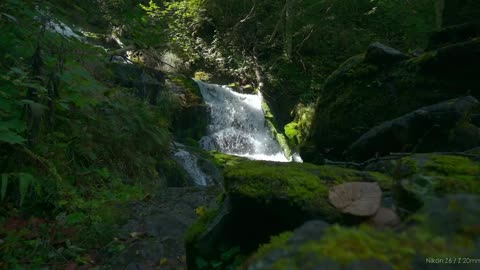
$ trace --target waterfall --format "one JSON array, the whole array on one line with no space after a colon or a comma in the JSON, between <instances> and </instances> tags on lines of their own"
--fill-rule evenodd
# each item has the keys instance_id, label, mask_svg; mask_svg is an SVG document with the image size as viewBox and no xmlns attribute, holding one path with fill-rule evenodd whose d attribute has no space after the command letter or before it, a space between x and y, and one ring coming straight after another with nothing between
<instances>
[{"instance_id":1,"label":"waterfall","mask_svg":"<svg viewBox=\"0 0 480 270\"><path fill-rule=\"evenodd\" d=\"M173 156L175 160L180 163L187 173L196 184L201 186L205 186L212 182L209 176L206 175L198 165L198 157L186 150L184 145L175 142L176 149L177 149Z\"/></svg>"},{"instance_id":2,"label":"waterfall","mask_svg":"<svg viewBox=\"0 0 480 270\"><path fill-rule=\"evenodd\" d=\"M227 86L223 86L205 83L201 81L197 81L204 99L210 110L211 120L208 130L208 135L199 140L201 145L205 150L216 150L223 153L245 157L258 160L267 160L281 162L288 162L279 144L274 138L266 122L265 116L262 106L262 94L252 95L237 93Z\"/></svg>"}]
</instances>

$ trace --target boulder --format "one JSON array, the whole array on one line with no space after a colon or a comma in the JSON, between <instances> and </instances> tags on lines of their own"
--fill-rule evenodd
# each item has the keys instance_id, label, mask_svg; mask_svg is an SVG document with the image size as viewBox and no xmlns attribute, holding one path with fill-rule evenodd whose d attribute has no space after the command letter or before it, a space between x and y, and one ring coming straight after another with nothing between
<instances>
[{"instance_id":1,"label":"boulder","mask_svg":"<svg viewBox=\"0 0 480 270\"><path fill-rule=\"evenodd\" d=\"M376 155L383 155L393 152L408 152L419 148L424 151L428 151L439 150L443 147L449 146L443 142L448 142L452 130L456 128L461 121L467 120L472 111L478 106L479 102L472 96L450 100L433 105L421 108L417 110L390 121L385 122L373 128L362 136L351 145L348 151L349 155L356 160L365 160ZM475 138L477 134L475 132L472 137ZM467 150L465 149L453 149L456 150ZM438 145L441 141L443 145Z\"/></svg>"},{"instance_id":2,"label":"boulder","mask_svg":"<svg viewBox=\"0 0 480 270\"><path fill-rule=\"evenodd\" d=\"M373 128L387 121L398 118L420 108L458 97L469 95L478 98L480 94L477 65L480 61L480 38L449 45L436 50L426 52L416 57L384 67L365 62L365 55L354 56L341 65L325 82L317 100L308 138L303 143L300 147L300 153L304 161L321 164L325 158L335 160L347 159L346 151L356 140ZM414 119L420 119L420 115Z\"/></svg>"},{"instance_id":3,"label":"boulder","mask_svg":"<svg viewBox=\"0 0 480 270\"><path fill-rule=\"evenodd\" d=\"M411 219L413 224L405 227L402 231L384 230L376 230L370 227L349 228L337 226L329 226L321 221L310 221L292 232L285 232L272 238L270 243L261 246L257 252L247 260L241 269L248 270L299 269L305 270L330 269L346 270L363 269L455 269L456 265L452 268L444 267L440 264L429 265L428 259L438 259L462 257L469 257L478 258L480 252L479 209L480 197L468 195L453 195L443 198L435 199ZM462 265L462 269L476 269L479 265Z\"/></svg>"},{"instance_id":4,"label":"boulder","mask_svg":"<svg viewBox=\"0 0 480 270\"><path fill-rule=\"evenodd\" d=\"M166 83L168 88L171 93L178 97L181 105L178 112L173 117L172 130L177 140L189 145L196 144L201 138L207 134L207 129L210 117L208 107L203 100L199 87L195 81L182 75L170 75Z\"/></svg>"},{"instance_id":5,"label":"boulder","mask_svg":"<svg viewBox=\"0 0 480 270\"><path fill-rule=\"evenodd\" d=\"M480 195L480 162L466 157L458 156L435 154L416 154L396 160L385 160L376 162L369 165L366 169L377 171L394 176L396 180L395 188L393 188L393 196L396 204L403 214L416 211L433 198L457 193L472 194Z\"/></svg>"},{"instance_id":6,"label":"boulder","mask_svg":"<svg viewBox=\"0 0 480 270\"><path fill-rule=\"evenodd\" d=\"M319 166L310 164L265 162L236 159L233 164L227 165L224 171L224 177L226 197L221 208L212 212L192 226L186 238L188 269L199 269L198 262L201 261L205 265L211 265L221 260L221 254L235 247L239 248L241 254L248 254L256 249L260 243L266 243L271 236L286 230L291 230L311 219L320 219L330 222L337 222L343 224L357 224L366 220L367 218L344 214L329 203L328 195L329 189L338 184L349 182L376 182L384 192L384 201L389 199L393 179L380 173L364 172L332 166ZM231 261L223 263L233 263L233 257Z\"/></svg>"},{"instance_id":7,"label":"boulder","mask_svg":"<svg viewBox=\"0 0 480 270\"><path fill-rule=\"evenodd\" d=\"M378 42L370 44L365 55L365 62L374 64L379 65L386 65L399 62L405 60L409 58L409 56L395 49L382 44Z\"/></svg>"},{"instance_id":8,"label":"boulder","mask_svg":"<svg viewBox=\"0 0 480 270\"><path fill-rule=\"evenodd\" d=\"M121 86L136 89L135 94L139 97L148 101L151 105L156 105L158 96L160 92L165 90L165 79L166 75L161 71L150 68L139 66L134 64L114 63L110 63L109 66L113 74L114 81Z\"/></svg>"}]
</instances>

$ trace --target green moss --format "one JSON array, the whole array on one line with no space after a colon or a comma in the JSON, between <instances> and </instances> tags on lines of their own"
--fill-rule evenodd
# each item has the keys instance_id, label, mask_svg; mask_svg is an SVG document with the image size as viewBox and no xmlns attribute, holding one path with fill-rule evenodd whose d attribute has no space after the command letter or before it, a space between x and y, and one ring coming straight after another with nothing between
<instances>
[{"instance_id":1,"label":"green moss","mask_svg":"<svg viewBox=\"0 0 480 270\"><path fill-rule=\"evenodd\" d=\"M275 123L275 118L271 110L268 105L264 100L262 103L262 108L265 114L265 117L267 121L267 123L273 135L280 145L286 157L289 158L293 155L292 151L291 146L288 141L284 134L278 129Z\"/></svg>"},{"instance_id":2,"label":"green moss","mask_svg":"<svg viewBox=\"0 0 480 270\"><path fill-rule=\"evenodd\" d=\"M196 79L204 81L208 81L212 78L212 74L202 71L197 71L194 76L195 78Z\"/></svg>"},{"instance_id":3,"label":"green moss","mask_svg":"<svg viewBox=\"0 0 480 270\"><path fill-rule=\"evenodd\" d=\"M187 94L187 101L190 105L197 104L201 104L203 99L198 84L193 80L192 79L179 74L170 74L169 77L170 81L186 90Z\"/></svg>"},{"instance_id":4,"label":"green moss","mask_svg":"<svg viewBox=\"0 0 480 270\"><path fill-rule=\"evenodd\" d=\"M313 103L308 105L300 104L297 105L292 113L294 117L293 121L284 126L284 132L287 138L290 145L295 148L298 148L299 145L303 144L309 135L312 125L313 118L315 113L314 105Z\"/></svg>"},{"instance_id":5,"label":"green moss","mask_svg":"<svg viewBox=\"0 0 480 270\"><path fill-rule=\"evenodd\" d=\"M225 201L226 197L226 194L223 192L219 194L216 198L216 202L219 206L221 204Z\"/></svg>"},{"instance_id":6,"label":"green moss","mask_svg":"<svg viewBox=\"0 0 480 270\"><path fill-rule=\"evenodd\" d=\"M440 258L470 255L474 250L474 243L471 239L458 235L453 239L449 239L442 235L437 235L420 227L400 233L392 230L386 230L380 231L368 226L361 226L357 228L347 228L334 225L326 230L321 240L307 240L298 246L288 243L293 234L288 232L272 238L271 242L260 247L257 253L250 259L249 263L261 260L271 254L285 254L281 257L278 257L269 265L261 269L312 269L330 261L329 268L334 269L332 265L344 266L350 263L362 260L376 260L385 262L392 265L395 270L413 269L412 264L414 260L420 256L423 264L425 258Z\"/></svg>"},{"instance_id":7,"label":"green moss","mask_svg":"<svg viewBox=\"0 0 480 270\"><path fill-rule=\"evenodd\" d=\"M392 177L386 175L381 173L375 172L368 172L373 178L380 186L382 190L387 191L387 190L391 190L394 183Z\"/></svg>"},{"instance_id":8,"label":"green moss","mask_svg":"<svg viewBox=\"0 0 480 270\"><path fill-rule=\"evenodd\" d=\"M319 242L312 242L304 244L300 249L300 253L310 253L319 254L337 262L346 263L364 259L375 259L391 263L395 269L411 269L411 262L418 253L433 256L437 258L445 256L457 256L466 253L461 253L463 247L454 247L440 236L433 235L427 231L421 231L417 230L409 233L398 233L391 231L378 231L369 227L362 227L358 229L344 228L334 226L325 233L325 237Z\"/></svg>"},{"instance_id":9,"label":"green moss","mask_svg":"<svg viewBox=\"0 0 480 270\"><path fill-rule=\"evenodd\" d=\"M462 175L469 176L478 177L480 173L480 164L477 163L468 158L459 156L437 155L430 155L430 159L425 166L425 170L436 172L440 175L451 176L457 176Z\"/></svg>"},{"instance_id":10,"label":"green moss","mask_svg":"<svg viewBox=\"0 0 480 270\"><path fill-rule=\"evenodd\" d=\"M406 157L394 163L394 171L391 175L398 180L398 184L394 190L394 195L398 209L405 209L409 212L416 211L423 205L435 197L450 194L462 193L467 194L480 194L480 164L466 157L435 154L419 154Z\"/></svg>"},{"instance_id":11,"label":"green moss","mask_svg":"<svg viewBox=\"0 0 480 270\"><path fill-rule=\"evenodd\" d=\"M276 249L283 248L285 248L289 239L292 237L293 233L289 231L280 234L276 236L272 236L269 243L268 243L261 245L256 253L256 256L261 257L262 257L268 253Z\"/></svg>"},{"instance_id":12,"label":"green moss","mask_svg":"<svg viewBox=\"0 0 480 270\"><path fill-rule=\"evenodd\" d=\"M185 243L190 244L188 243L193 243L207 228L208 224L215 218L218 212L218 209L209 209L201 216L199 218L195 223L191 225L185 234Z\"/></svg>"},{"instance_id":13,"label":"green moss","mask_svg":"<svg viewBox=\"0 0 480 270\"><path fill-rule=\"evenodd\" d=\"M480 164L466 157L432 154L423 154L405 158L399 162L406 164L410 167L411 175L408 179L409 183L405 186L411 191L418 193L415 188L419 186L423 187L423 193L427 194L432 193L436 195L440 195L456 193L465 193L480 194ZM419 182L423 179L427 179L427 181Z\"/></svg>"},{"instance_id":14,"label":"green moss","mask_svg":"<svg viewBox=\"0 0 480 270\"><path fill-rule=\"evenodd\" d=\"M213 161L218 167L223 168L227 167L232 166L243 160L246 160L246 158L230 155L218 152L214 150L210 152L213 158L212 162Z\"/></svg>"},{"instance_id":15,"label":"green moss","mask_svg":"<svg viewBox=\"0 0 480 270\"><path fill-rule=\"evenodd\" d=\"M353 170L332 166L317 166L312 164L302 163L281 163L250 161L243 161L225 169L224 175L227 193L262 201L268 203L271 199L276 198L286 199L292 204L304 209L328 215L336 213L335 209L328 203L328 191L331 186L345 182L364 181L378 181L385 189L390 188L392 182L389 177L378 173L361 172Z\"/></svg>"},{"instance_id":16,"label":"green moss","mask_svg":"<svg viewBox=\"0 0 480 270\"><path fill-rule=\"evenodd\" d=\"M285 134L289 140L291 144L298 144L299 141L299 137L298 139L300 133L298 123L296 122L292 122L286 125L285 124L284 130Z\"/></svg>"}]
</instances>

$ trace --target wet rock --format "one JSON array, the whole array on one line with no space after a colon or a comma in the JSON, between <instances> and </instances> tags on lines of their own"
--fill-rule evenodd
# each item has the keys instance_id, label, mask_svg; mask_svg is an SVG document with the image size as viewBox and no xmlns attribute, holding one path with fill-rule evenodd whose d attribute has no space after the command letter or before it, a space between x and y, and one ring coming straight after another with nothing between
<instances>
[{"instance_id":1,"label":"wet rock","mask_svg":"<svg viewBox=\"0 0 480 270\"><path fill-rule=\"evenodd\" d=\"M171 75L166 82L167 87L171 93L177 97L181 106L178 112L173 117L173 121L172 125L174 134L177 139L183 143L195 146L200 139L206 135L210 117L208 107L205 103L201 94L199 87L195 81L182 75Z\"/></svg>"},{"instance_id":2,"label":"wet rock","mask_svg":"<svg viewBox=\"0 0 480 270\"><path fill-rule=\"evenodd\" d=\"M262 245L256 253L247 260L242 269L251 270L298 269L306 270L331 269L351 270L356 269L448 269L452 268L441 268L439 263L432 268L426 260L430 258L443 259L447 253L449 257L470 257L477 258L479 252L477 242L480 237L480 233L476 228L480 225L479 210L480 197L469 195L452 195L441 198L434 198L421 211L412 217L412 222L401 231L386 230L378 230L367 227L354 228L323 225L317 221L310 222L291 232L285 232L272 238L268 244ZM300 237L301 241L291 241ZM442 255L437 254L442 249ZM476 269L467 267L464 269Z\"/></svg>"},{"instance_id":3,"label":"wet rock","mask_svg":"<svg viewBox=\"0 0 480 270\"><path fill-rule=\"evenodd\" d=\"M158 96L161 91L165 91L165 74L162 72L151 68L143 67L133 64L114 63L110 63L109 67L112 72L115 82L124 87L136 89L135 94L142 99L148 100L151 105L156 105Z\"/></svg>"},{"instance_id":4,"label":"wet rock","mask_svg":"<svg viewBox=\"0 0 480 270\"><path fill-rule=\"evenodd\" d=\"M471 96L447 101L441 103L422 108L393 120L385 122L373 128L362 136L350 146L349 153L352 158L358 160L365 160L378 155L384 155L393 152L408 152L421 146L424 151L431 151L447 145L440 146L432 143L433 142L437 143L443 141L448 141L451 131L457 126L460 121L467 119L469 115L479 104L477 100ZM458 150L467 150L465 149L455 149Z\"/></svg>"},{"instance_id":5,"label":"wet rock","mask_svg":"<svg viewBox=\"0 0 480 270\"><path fill-rule=\"evenodd\" d=\"M342 213L330 204L328 200L328 190L335 185L346 182L376 182L386 191L391 189L392 180L384 175L377 173L364 172L331 166L318 166L310 164L265 162L236 159L233 164L227 166L224 172L226 199L220 209L210 211L190 228L186 238L188 269L199 269L195 262L200 259L207 262L215 262L220 260L219 256L226 250L237 247L241 250L241 254L247 254L257 248L260 243L266 243L271 236L286 230L291 230L311 219L321 219L331 222L338 222L344 224L357 224L365 219Z\"/></svg>"},{"instance_id":6,"label":"wet rock","mask_svg":"<svg viewBox=\"0 0 480 270\"><path fill-rule=\"evenodd\" d=\"M418 210L427 202L433 198L457 193L472 194L480 195L480 162L466 157L458 156L435 154L417 154L393 160L382 160L372 163L366 167L366 169L379 171L383 173L391 175L397 180L397 184L393 188L396 207L401 210L401 214L409 214Z\"/></svg>"},{"instance_id":7,"label":"wet rock","mask_svg":"<svg viewBox=\"0 0 480 270\"><path fill-rule=\"evenodd\" d=\"M449 194L459 193L480 194L480 163L465 157L443 155L427 154L419 154L407 157L395 162L396 166L408 168L403 171L407 172L403 175L396 174L399 179L399 186L395 193L396 201L400 208L404 209L410 212L418 210L423 205L431 198L443 196ZM392 170L392 174L397 173Z\"/></svg>"},{"instance_id":8,"label":"wet rock","mask_svg":"<svg viewBox=\"0 0 480 270\"><path fill-rule=\"evenodd\" d=\"M379 65L396 63L408 59L409 56L395 49L382 44L378 42L370 44L367 50L365 57L365 62L374 64Z\"/></svg>"},{"instance_id":9,"label":"wet rock","mask_svg":"<svg viewBox=\"0 0 480 270\"><path fill-rule=\"evenodd\" d=\"M163 269L170 269L175 270L186 269L184 241L184 236L188 227L197 219L196 209L199 207L213 207L215 204L215 198L219 192L216 187L203 187L191 188L169 188L159 193L150 201L136 203L130 207L134 210L134 214L131 218L121 229L120 237L118 245L122 244L126 247L120 254L116 254L109 262L113 269L158 269L159 265Z\"/></svg>"}]
</instances>

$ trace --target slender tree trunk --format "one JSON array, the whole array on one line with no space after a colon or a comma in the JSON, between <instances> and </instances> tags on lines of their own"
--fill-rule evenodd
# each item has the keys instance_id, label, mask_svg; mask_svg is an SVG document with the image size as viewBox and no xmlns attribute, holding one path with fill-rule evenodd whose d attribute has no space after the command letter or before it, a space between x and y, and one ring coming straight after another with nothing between
<instances>
[{"instance_id":1,"label":"slender tree trunk","mask_svg":"<svg viewBox=\"0 0 480 270\"><path fill-rule=\"evenodd\" d=\"M285 53L288 59L292 59L293 39L293 20L294 14L293 9L295 0L286 0L285 17L285 34L284 47Z\"/></svg>"},{"instance_id":2,"label":"slender tree trunk","mask_svg":"<svg viewBox=\"0 0 480 270\"><path fill-rule=\"evenodd\" d=\"M435 4L436 14L436 20L437 28L440 29L442 28L443 20L443 14L445 6L445 0L437 0Z\"/></svg>"}]
</instances>

